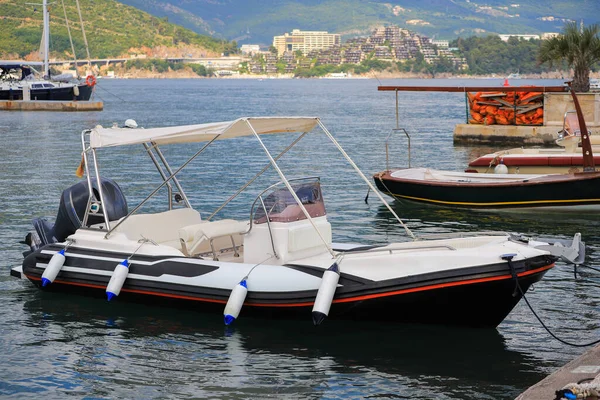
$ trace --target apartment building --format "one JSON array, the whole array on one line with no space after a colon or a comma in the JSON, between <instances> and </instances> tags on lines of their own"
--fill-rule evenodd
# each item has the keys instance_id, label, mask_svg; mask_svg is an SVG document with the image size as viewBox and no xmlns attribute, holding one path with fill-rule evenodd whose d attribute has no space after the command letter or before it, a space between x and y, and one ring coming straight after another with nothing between
<instances>
[{"instance_id":1,"label":"apartment building","mask_svg":"<svg viewBox=\"0 0 600 400\"><path fill-rule=\"evenodd\" d=\"M286 33L281 36L275 36L273 40L273 46L277 49L277 53L280 58L286 51L295 52L299 50L305 55L314 50L318 50L327 49L334 46L341 46L341 36L338 34L330 34L325 31L302 31L298 29L294 29L291 33Z\"/></svg>"}]
</instances>

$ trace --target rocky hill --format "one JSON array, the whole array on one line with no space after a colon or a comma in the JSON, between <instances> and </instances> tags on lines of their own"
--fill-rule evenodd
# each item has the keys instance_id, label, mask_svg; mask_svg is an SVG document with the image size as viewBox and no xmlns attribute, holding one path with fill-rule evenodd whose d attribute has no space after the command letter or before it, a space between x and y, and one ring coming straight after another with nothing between
<instances>
[{"instance_id":1,"label":"rocky hill","mask_svg":"<svg viewBox=\"0 0 600 400\"><path fill-rule=\"evenodd\" d=\"M438 39L451 39L475 35L511 33L535 34L560 31L566 20L582 21L587 24L600 22L600 1L595 0L391 0L196 0L121 0L127 4L132 5L157 16L166 17L171 21L198 32L244 43L270 44L274 35L280 35L295 28L305 30L323 30L344 35L344 39L354 36L368 34L374 27L389 24L397 25Z\"/></svg>"}]
</instances>

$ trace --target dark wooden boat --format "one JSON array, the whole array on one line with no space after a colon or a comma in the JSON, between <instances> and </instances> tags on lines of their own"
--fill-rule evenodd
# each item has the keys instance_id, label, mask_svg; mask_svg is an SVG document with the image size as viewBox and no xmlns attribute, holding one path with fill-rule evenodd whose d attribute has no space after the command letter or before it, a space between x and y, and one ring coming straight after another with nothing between
<instances>
[{"instance_id":1,"label":"dark wooden boat","mask_svg":"<svg viewBox=\"0 0 600 400\"><path fill-rule=\"evenodd\" d=\"M374 175L375 183L380 191L398 199L450 206L473 208L496 208L559 207L563 209L600 209L600 172L589 172L569 174L543 174L539 175L471 173L442 171L425 168L412 168L386 171Z\"/></svg>"},{"instance_id":2,"label":"dark wooden boat","mask_svg":"<svg viewBox=\"0 0 600 400\"><path fill-rule=\"evenodd\" d=\"M564 174L542 174L474 173L442 171L425 168L413 168L381 171L373 176L379 190L395 198L400 199L448 206L474 208L554 208L582 210L591 208L600 210L600 172L596 172L589 134L575 93L571 91L581 131L583 166L583 172L575 172Z\"/></svg>"}]
</instances>

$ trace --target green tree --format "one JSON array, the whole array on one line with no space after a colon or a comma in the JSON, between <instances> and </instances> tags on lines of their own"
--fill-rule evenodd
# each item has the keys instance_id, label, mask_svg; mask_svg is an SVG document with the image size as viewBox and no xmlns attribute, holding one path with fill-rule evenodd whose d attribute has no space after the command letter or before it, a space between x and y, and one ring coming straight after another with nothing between
<instances>
[{"instance_id":1,"label":"green tree","mask_svg":"<svg viewBox=\"0 0 600 400\"><path fill-rule=\"evenodd\" d=\"M552 67L552 63L564 61L574 70L573 85L573 90L580 92L585 92L589 91L589 73L594 63L600 61L600 26L595 24L579 29L576 22L566 24L562 34L547 40L543 41L538 54L538 61L541 63L549 63Z\"/></svg>"},{"instance_id":2,"label":"green tree","mask_svg":"<svg viewBox=\"0 0 600 400\"><path fill-rule=\"evenodd\" d=\"M275 65L278 73L283 73L285 72L286 64L283 60L278 60Z\"/></svg>"}]
</instances>

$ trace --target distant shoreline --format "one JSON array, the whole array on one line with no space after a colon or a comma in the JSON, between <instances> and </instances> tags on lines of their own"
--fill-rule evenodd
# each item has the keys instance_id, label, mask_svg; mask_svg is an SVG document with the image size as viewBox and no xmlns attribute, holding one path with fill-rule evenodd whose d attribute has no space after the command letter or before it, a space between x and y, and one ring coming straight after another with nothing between
<instances>
[{"instance_id":1,"label":"distant shoreline","mask_svg":"<svg viewBox=\"0 0 600 400\"><path fill-rule=\"evenodd\" d=\"M294 77L293 74L262 75L256 74L239 74L218 77L212 76L208 77L200 76L182 71L171 71L164 73L158 73L147 71L136 71L113 77L101 76L102 79L227 79L231 80L240 79L262 80L277 79L317 79L340 80L373 79L500 79L498 80L508 79L512 82L518 82L519 80L536 79L561 79L568 80L573 79L568 75L560 72L556 72L535 74L525 74L518 78L510 78L496 74L484 75L450 74L446 73L440 74L436 74L433 78L430 74L396 73L371 73L359 75L355 74L351 77L339 78L317 77L306 78ZM600 77L600 73L593 73L589 77Z\"/></svg>"}]
</instances>

